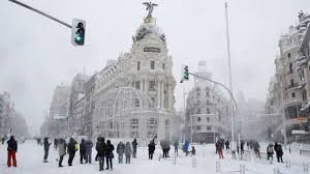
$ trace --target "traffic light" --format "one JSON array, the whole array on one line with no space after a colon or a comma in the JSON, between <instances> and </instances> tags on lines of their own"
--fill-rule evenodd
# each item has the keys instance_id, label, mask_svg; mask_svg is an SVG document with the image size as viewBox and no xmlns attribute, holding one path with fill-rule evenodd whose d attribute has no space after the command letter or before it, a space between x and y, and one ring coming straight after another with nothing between
<instances>
[{"instance_id":1,"label":"traffic light","mask_svg":"<svg viewBox=\"0 0 310 174\"><path fill-rule=\"evenodd\" d=\"M181 83L183 83L184 80L188 80L187 81L189 80L189 75L188 66L185 65L185 67L183 64L182 69L182 75L181 73L182 78L180 82Z\"/></svg>"},{"instance_id":2,"label":"traffic light","mask_svg":"<svg viewBox=\"0 0 310 174\"><path fill-rule=\"evenodd\" d=\"M86 24L84 20L77 19L73 19L72 24L72 36L71 40L73 45L78 46L83 46L85 41L85 29L86 25L84 24Z\"/></svg>"},{"instance_id":3,"label":"traffic light","mask_svg":"<svg viewBox=\"0 0 310 174\"><path fill-rule=\"evenodd\" d=\"M184 74L183 78L186 80L189 80L189 77L188 66L184 66Z\"/></svg>"}]
</instances>

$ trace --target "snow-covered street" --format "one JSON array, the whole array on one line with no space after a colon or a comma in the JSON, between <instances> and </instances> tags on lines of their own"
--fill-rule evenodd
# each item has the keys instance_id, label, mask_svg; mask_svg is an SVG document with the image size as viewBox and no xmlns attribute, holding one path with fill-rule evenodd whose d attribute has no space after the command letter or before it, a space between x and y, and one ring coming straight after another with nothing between
<instances>
[{"instance_id":1,"label":"snow-covered street","mask_svg":"<svg viewBox=\"0 0 310 174\"><path fill-rule=\"evenodd\" d=\"M137 159L133 159L131 164L117 164L117 157L113 159L114 167L113 171L107 171L99 172L98 162L94 162L91 164L79 164L79 153L76 153L72 167L68 167L67 162L68 158L67 154L63 162L64 167L59 169L57 160L58 156L58 151L53 148L51 148L49 156L49 163L43 163L43 146L38 146L35 141L26 141L25 145L20 143L17 155L17 168L12 167L8 168L6 165L6 146L0 145L0 174L43 174L69 174L104 173L127 174L138 174L142 173L155 174L159 173L166 174L176 173L181 174L211 174L216 173L216 164L218 160L218 156L214 152L214 145L196 145L197 153L196 158L190 157L185 157L182 152L176 160L175 164L173 158L158 160L161 152L159 147L157 147L153 161L148 160L147 148L143 147L139 147L138 150ZM284 155L284 161L292 160L291 163L292 165L289 169L286 164L279 164L275 162L272 164L267 164L264 161L260 162L253 160L249 162L240 161L236 160L232 160L229 154L224 154L225 159L220 161L220 171L224 173L231 172L240 173L240 165L245 167L245 173L273 174L275 169L279 168L282 173L292 174L303 173L303 166L302 161L306 162L310 161L309 157L300 157L297 152L288 155ZM95 150L93 150L93 160L95 156ZM301 165L294 166L299 163ZM171 156L174 154L170 152Z\"/></svg>"}]
</instances>

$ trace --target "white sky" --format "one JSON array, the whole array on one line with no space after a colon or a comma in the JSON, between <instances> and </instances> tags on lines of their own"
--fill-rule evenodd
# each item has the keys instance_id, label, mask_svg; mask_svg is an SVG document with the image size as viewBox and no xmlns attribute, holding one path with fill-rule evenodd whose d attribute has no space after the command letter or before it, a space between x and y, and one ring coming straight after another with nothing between
<instances>
[{"instance_id":1,"label":"white sky","mask_svg":"<svg viewBox=\"0 0 310 174\"><path fill-rule=\"evenodd\" d=\"M69 29L8 1L4 0L0 2L0 24L1 28L0 41L0 91L6 91L10 92L17 108L26 118L32 130L39 130L40 124L44 119L43 110L48 111L55 85L62 83L69 84L76 73L83 72L84 66L87 74L91 74L96 70L101 70L108 59L116 59L121 52L129 51L132 43L132 36L142 22L142 18L147 14L141 0L94 0L90 1L80 0L25 0L21 1L70 23L73 18L85 19L87 23L86 43L85 47L73 47L70 41L71 34ZM231 0L229 4L229 11L233 81L234 91L244 91L246 98L254 98L264 101L266 96L269 81L274 72L274 59L278 49L278 43L281 33L286 34L289 26L297 23L297 16L300 9L310 13L310 0ZM153 16L157 18L157 23L163 30L167 38L169 53L173 58L174 63L173 72L178 83L180 79L180 68L182 64L188 64L190 71L196 71L198 60L207 60L208 68L213 74L213 79L228 84L227 55L225 25L224 0L157 0L159 7L155 8ZM178 84L175 91L177 101L175 106L180 109L183 105L183 86ZM190 90L191 82L184 85L186 90Z\"/></svg>"}]
</instances>

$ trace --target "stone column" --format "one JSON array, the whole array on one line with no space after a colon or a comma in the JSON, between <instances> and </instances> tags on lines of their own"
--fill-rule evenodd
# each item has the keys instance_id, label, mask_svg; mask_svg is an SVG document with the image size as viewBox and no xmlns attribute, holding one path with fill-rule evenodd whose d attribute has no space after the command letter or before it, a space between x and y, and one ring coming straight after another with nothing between
<instances>
[{"instance_id":1,"label":"stone column","mask_svg":"<svg viewBox=\"0 0 310 174\"><path fill-rule=\"evenodd\" d=\"M162 81L161 84L161 109L164 108L164 96L165 98L164 93L164 81Z\"/></svg>"},{"instance_id":2,"label":"stone column","mask_svg":"<svg viewBox=\"0 0 310 174\"><path fill-rule=\"evenodd\" d=\"M157 106L155 107L160 108L161 98L160 99L161 85L161 81L159 81L156 86L156 88L157 98L156 96L157 100L156 98Z\"/></svg>"},{"instance_id":3,"label":"stone column","mask_svg":"<svg viewBox=\"0 0 310 174\"><path fill-rule=\"evenodd\" d=\"M171 84L169 84L168 87L168 109L171 110L172 110L172 98L173 92L172 94Z\"/></svg>"}]
</instances>

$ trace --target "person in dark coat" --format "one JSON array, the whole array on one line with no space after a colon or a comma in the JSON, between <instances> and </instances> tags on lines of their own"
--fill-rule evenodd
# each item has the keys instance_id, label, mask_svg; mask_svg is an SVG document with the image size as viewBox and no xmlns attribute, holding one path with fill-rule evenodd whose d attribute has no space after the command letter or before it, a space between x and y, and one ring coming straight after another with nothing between
<instances>
[{"instance_id":1,"label":"person in dark coat","mask_svg":"<svg viewBox=\"0 0 310 174\"><path fill-rule=\"evenodd\" d=\"M87 163L91 164L92 160L92 155L93 141L92 143L91 139L90 139L85 142L86 150L86 163Z\"/></svg>"},{"instance_id":2,"label":"person in dark coat","mask_svg":"<svg viewBox=\"0 0 310 174\"><path fill-rule=\"evenodd\" d=\"M155 144L153 139L149 144L148 146L149 156L149 160L152 160L153 159L153 155L155 151Z\"/></svg>"},{"instance_id":3,"label":"person in dark coat","mask_svg":"<svg viewBox=\"0 0 310 174\"><path fill-rule=\"evenodd\" d=\"M222 146L223 148L222 143L221 141L217 141L216 146L215 144L217 152L219 156L219 159L223 159L224 158L223 154L223 150Z\"/></svg>"},{"instance_id":4,"label":"person in dark coat","mask_svg":"<svg viewBox=\"0 0 310 174\"><path fill-rule=\"evenodd\" d=\"M126 164L129 163L130 165L130 160L132 152L131 146L129 142L126 143L125 152L126 160Z\"/></svg>"},{"instance_id":5,"label":"person in dark coat","mask_svg":"<svg viewBox=\"0 0 310 174\"><path fill-rule=\"evenodd\" d=\"M57 149L58 147L59 140L56 138L54 140L54 148Z\"/></svg>"},{"instance_id":6,"label":"person in dark coat","mask_svg":"<svg viewBox=\"0 0 310 174\"><path fill-rule=\"evenodd\" d=\"M78 149L77 148L78 143L72 138L70 138L67 149L69 155L68 164L70 166L72 166L72 164L75 154Z\"/></svg>"},{"instance_id":7,"label":"person in dark coat","mask_svg":"<svg viewBox=\"0 0 310 174\"><path fill-rule=\"evenodd\" d=\"M136 138L135 138L132 143L133 153L133 158L136 158L137 148L138 143L137 142Z\"/></svg>"},{"instance_id":8,"label":"person in dark coat","mask_svg":"<svg viewBox=\"0 0 310 174\"><path fill-rule=\"evenodd\" d=\"M83 160L86 160L86 146L85 139L82 139L80 145L80 163L83 164Z\"/></svg>"},{"instance_id":9,"label":"person in dark coat","mask_svg":"<svg viewBox=\"0 0 310 174\"><path fill-rule=\"evenodd\" d=\"M11 136L9 140L7 142L8 146L7 149L8 153L7 164L8 167L11 167L11 161L13 161L13 166L16 167L17 167L16 153L17 153L18 146L17 142L14 137L15 136Z\"/></svg>"},{"instance_id":10,"label":"person in dark coat","mask_svg":"<svg viewBox=\"0 0 310 174\"><path fill-rule=\"evenodd\" d=\"M113 170L113 165L112 160L114 157L113 150L114 152L114 147L110 140L107 140L106 149L106 158L107 168L105 169L109 170L109 169Z\"/></svg>"},{"instance_id":11,"label":"person in dark coat","mask_svg":"<svg viewBox=\"0 0 310 174\"><path fill-rule=\"evenodd\" d=\"M5 137L4 136L1 138L2 144L3 145L5 141Z\"/></svg>"},{"instance_id":12,"label":"person in dark coat","mask_svg":"<svg viewBox=\"0 0 310 174\"><path fill-rule=\"evenodd\" d=\"M178 152L179 142L176 140L173 145L174 147L175 153L178 157Z\"/></svg>"},{"instance_id":13,"label":"person in dark coat","mask_svg":"<svg viewBox=\"0 0 310 174\"><path fill-rule=\"evenodd\" d=\"M190 144L188 140L185 140L185 142L182 148L183 151L186 155L187 156L189 152L188 148L189 150L189 144Z\"/></svg>"},{"instance_id":14,"label":"person in dark coat","mask_svg":"<svg viewBox=\"0 0 310 174\"><path fill-rule=\"evenodd\" d=\"M43 144L44 146L44 158L43 162L47 163L48 161L47 160L49 152L50 145L53 143L49 143L48 138L49 137L45 137L44 140Z\"/></svg>"},{"instance_id":15,"label":"person in dark coat","mask_svg":"<svg viewBox=\"0 0 310 174\"><path fill-rule=\"evenodd\" d=\"M228 139L225 143L226 150L229 150L229 142Z\"/></svg>"},{"instance_id":16,"label":"person in dark coat","mask_svg":"<svg viewBox=\"0 0 310 174\"><path fill-rule=\"evenodd\" d=\"M196 155L196 150L194 146L192 146L191 155L194 156Z\"/></svg>"},{"instance_id":17,"label":"person in dark coat","mask_svg":"<svg viewBox=\"0 0 310 174\"><path fill-rule=\"evenodd\" d=\"M58 164L59 167L63 167L62 164L63 159L66 154L66 143L64 139L59 139L58 144L59 155L60 159L59 157L59 164L58 162L59 166Z\"/></svg>"},{"instance_id":18,"label":"person in dark coat","mask_svg":"<svg viewBox=\"0 0 310 174\"><path fill-rule=\"evenodd\" d=\"M99 137L97 138L96 147L97 155L96 157L98 161L99 159L99 171L105 170L104 169L104 159L106 151L106 147L105 140L103 137Z\"/></svg>"},{"instance_id":19,"label":"person in dark coat","mask_svg":"<svg viewBox=\"0 0 310 174\"><path fill-rule=\"evenodd\" d=\"M117 149L118 159L119 163L123 163L123 155L125 151L125 146L123 142L120 142L117 147Z\"/></svg>"},{"instance_id":20,"label":"person in dark coat","mask_svg":"<svg viewBox=\"0 0 310 174\"><path fill-rule=\"evenodd\" d=\"M241 140L240 146L241 146L240 150L241 148L241 154L244 154L244 147L245 143L244 140Z\"/></svg>"},{"instance_id":21,"label":"person in dark coat","mask_svg":"<svg viewBox=\"0 0 310 174\"><path fill-rule=\"evenodd\" d=\"M283 164L283 158L282 160L283 152L281 144L275 143L274 149L276 153L277 159L279 163L282 162Z\"/></svg>"}]
</instances>

